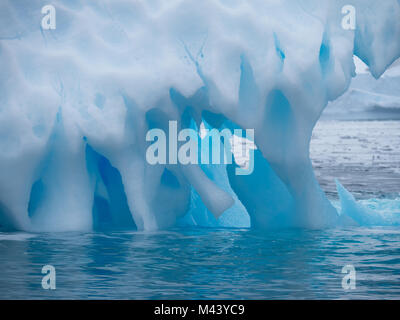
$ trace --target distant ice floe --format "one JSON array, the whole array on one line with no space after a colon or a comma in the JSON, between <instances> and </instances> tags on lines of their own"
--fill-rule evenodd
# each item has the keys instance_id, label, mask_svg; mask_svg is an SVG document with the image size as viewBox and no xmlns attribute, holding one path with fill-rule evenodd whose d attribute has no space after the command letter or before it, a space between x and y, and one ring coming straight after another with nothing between
<instances>
[{"instance_id":1,"label":"distant ice floe","mask_svg":"<svg viewBox=\"0 0 400 320\"><path fill-rule=\"evenodd\" d=\"M383 74L381 78L376 79L368 73L368 67L357 58L355 58L357 69L357 76L353 79L348 91L336 100L329 103L323 114L322 119L355 120L400 120L400 59L395 61L387 71Z\"/></svg>"}]
</instances>

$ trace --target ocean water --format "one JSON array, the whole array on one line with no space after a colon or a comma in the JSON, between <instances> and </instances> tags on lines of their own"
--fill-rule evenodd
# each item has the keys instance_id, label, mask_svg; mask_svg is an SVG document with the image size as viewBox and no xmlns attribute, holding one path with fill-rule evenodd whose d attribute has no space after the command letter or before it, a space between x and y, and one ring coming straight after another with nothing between
<instances>
[{"instance_id":1,"label":"ocean water","mask_svg":"<svg viewBox=\"0 0 400 320\"><path fill-rule=\"evenodd\" d=\"M66 233L37 234L0 232L0 299L238 299L400 299L400 228L360 228L345 229L341 228L325 230L284 230L264 232L245 229L209 229L205 228L177 229L155 232ZM394 210L400 214L399 196L400 178L399 164L400 122L392 121L370 122L336 122L319 123L314 132L311 148L311 155L317 176L328 195L334 202L337 198L332 178L338 177L356 197L374 205L376 209ZM41 270L44 265L53 265L56 270L56 290L44 290L41 285L42 277ZM341 269L346 265L353 265L356 271L356 288L352 290L343 290Z\"/></svg>"},{"instance_id":2,"label":"ocean water","mask_svg":"<svg viewBox=\"0 0 400 320\"><path fill-rule=\"evenodd\" d=\"M400 298L400 229L360 229L317 231L294 230L266 233L247 230L216 230L206 229L174 230L152 233L103 233L81 234L77 233L28 235L24 234L2 234L0 240L0 299L47 298L106 299L317 299L380 298L389 299ZM41 286L41 267L51 263L56 269L56 290L44 290ZM342 266L352 263L356 270L356 290L347 291L342 288Z\"/></svg>"},{"instance_id":3,"label":"ocean water","mask_svg":"<svg viewBox=\"0 0 400 320\"><path fill-rule=\"evenodd\" d=\"M336 187L334 181L335 177L358 199L364 199L379 198L383 199L399 197L400 191L400 121L319 121L314 129L310 147L310 154L317 178L330 199L337 199Z\"/></svg>"},{"instance_id":4,"label":"ocean water","mask_svg":"<svg viewBox=\"0 0 400 320\"><path fill-rule=\"evenodd\" d=\"M389 299L400 298L400 230L390 229L361 229L317 231L293 230L265 233L247 230L217 230L205 229L175 230L152 233L102 233L82 234L78 233L29 235L25 234L2 234L0 240L0 299L42 298L111 299L320 299L379 298ZM56 269L56 290L44 290L41 286L41 267L51 263ZM347 291L342 288L342 266L352 263L356 270L356 290Z\"/></svg>"}]
</instances>

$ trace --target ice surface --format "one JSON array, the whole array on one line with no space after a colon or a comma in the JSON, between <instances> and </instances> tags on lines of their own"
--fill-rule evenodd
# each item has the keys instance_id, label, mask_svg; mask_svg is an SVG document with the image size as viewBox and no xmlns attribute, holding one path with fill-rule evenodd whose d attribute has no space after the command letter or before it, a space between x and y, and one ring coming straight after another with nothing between
<instances>
[{"instance_id":1,"label":"ice surface","mask_svg":"<svg viewBox=\"0 0 400 320\"><path fill-rule=\"evenodd\" d=\"M346 91L355 72L354 53L365 62L374 77L379 77L400 55L400 3L396 0L377 1L371 0L352 1L357 11L357 27L355 31L342 29L342 8L348 1L315 0L227 1L218 0L156 1L85 1L52 1L57 13L56 30L43 30L41 9L48 2L37 0L7 0L0 3L0 131L0 224L9 228L39 231L85 230L110 225L117 228L129 227L148 230L170 227L198 206L232 226L249 226L248 215L253 227L271 228L285 226L317 228L336 225L338 213L327 199L315 178L309 156L309 144L312 130L325 106ZM216 128L250 128L255 130L255 142L258 148L254 174L247 176L232 175L235 164L212 169L194 165L150 165L145 158L147 129L166 127L169 120L177 120L180 128L189 127L188 118L195 122L198 129L203 119ZM199 225L202 218L195 213L192 217Z\"/></svg>"}]
</instances>

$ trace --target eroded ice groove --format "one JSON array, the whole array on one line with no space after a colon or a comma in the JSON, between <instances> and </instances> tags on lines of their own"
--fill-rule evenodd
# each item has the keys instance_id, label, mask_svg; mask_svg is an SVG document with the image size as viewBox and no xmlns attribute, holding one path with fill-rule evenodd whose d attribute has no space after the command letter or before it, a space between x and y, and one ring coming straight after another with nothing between
<instances>
[{"instance_id":1,"label":"eroded ice groove","mask_svg":"<svg viewBox=\"0 0 400 320\"><path fill-rule=\"evenodd\" d=\"M0 224L10 229L35 230L85 230L104 227L108 223L119 228L126 224L141 231L171 226L198 206L230 226L249 226L257 227L268 228L294 226L317 228L335 225L339 217L316 181L309 158L309 144L312 130L326 104L346 91L354 73L353 54L361 57L376 78L400 55L400 5L398 0L352 0L358 14L356 31L342 29L342 8L348 1L318 0L224 1L220 0L154 1L52 1L57 13L56 30L43 30L41 9L48 2L37 0L7 0L0 3L0 151ZM234 164L213 169L194 165L151 165L146 162L146 132L152 128L167 128L169 119L178 121L178 129L187 128L192 120L198 128L203 120L216 128L255 129L256 156L255 169L251 176L235 176ZM205 220L197 216L198 223Z\"/></svg>"}]
</instances>

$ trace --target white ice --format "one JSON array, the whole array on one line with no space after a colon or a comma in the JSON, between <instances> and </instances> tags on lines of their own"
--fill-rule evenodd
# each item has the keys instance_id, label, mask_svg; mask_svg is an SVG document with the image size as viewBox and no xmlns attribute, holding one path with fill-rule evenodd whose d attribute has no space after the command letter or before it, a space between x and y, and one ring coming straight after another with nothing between
<instances>
[{"instance_id":1,"label":"white ice","mask_svg":"<svg viewBox=\"0 0 400 320\"><path fill-rule=\"evenodd\" d=\"M53 0L57 22L55 30L43 30L41 8L49 3L41 0L2 0L0 7L0 224L11 229L43 231L90 230L96 225L118 227L128 224L142 230L152 230L172 226L199 203L229 226L249 226L267 228L292 226L318 228L336 225L339 216L316 181L309 157L309 144L312 130L328 102L334 100L346 91L355 73L354 54L367 64L372 75L377 78L400 56L400 3L396 0L353 0L357 15L356 31L342 28L344 0L272 0L268 1L186 0L109 1ZM218 128L238 126L255 130L256 155L255 172L250 176L235 176L231 166L207 170L198 166L149 165L145 159L146 142L145 135L150 126L164 127L169 120L178 120L181 129L188 115L199 126L203 120Z\"/></svg>"}]
</instances>

